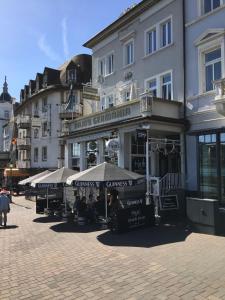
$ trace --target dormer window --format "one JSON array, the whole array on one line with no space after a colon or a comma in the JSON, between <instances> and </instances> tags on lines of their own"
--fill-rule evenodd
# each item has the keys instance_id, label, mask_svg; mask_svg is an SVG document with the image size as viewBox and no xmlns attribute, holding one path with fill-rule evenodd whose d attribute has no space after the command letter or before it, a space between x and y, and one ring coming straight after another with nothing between
<instances>
[{"instance_id":1,"label":"dormer window","mask_svg":"<svg viewBox=\"0 0 225 300\"><path fill-rule=\"evenodd\" d=\"M46 73L43 77L43 86L44 88L47 87L48 83L48 77Z\"/></svg>"},{"instance_id":2,"label":"dormer window","mask_svg":"<svg viewBox=\"0 0 225 300\"><path fill-rule=\"evenodd\" d=\"M76 80L77 74L76 73L76 69L69 69L71 70L67 70L67 82L75 82Z\"/></svg>"},{"instance_id":3,"label":"dormer window","mask_svg":"<svg viewBox=\"0 0 225 300\"><path fill-rule=\"evenodd\" d=\"M38 91L40 87L39 79L37 77L36 84L36 91Z\"/></svg>"}]
</instances>

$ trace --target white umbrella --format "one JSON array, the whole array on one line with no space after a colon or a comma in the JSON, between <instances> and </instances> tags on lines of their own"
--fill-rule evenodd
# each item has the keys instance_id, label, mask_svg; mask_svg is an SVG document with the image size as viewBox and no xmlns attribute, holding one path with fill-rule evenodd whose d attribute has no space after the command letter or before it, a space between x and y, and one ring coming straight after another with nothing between
<instances>
[{"instance_id":1,"label":"white umbrella","mask_svg":"<svg viewBox=\"0 0 225 300\"><path fill-rule=\"evenodd\" d=\"M67 178L67 183L76 187L93 187L98 188L103 187L108 188L129 187L135 185L141 184L145 182L145 178L141 175L127 170L106 162L103 163L86 170L79 173L71 176ZM105 196L106 217L107 219L107 200Z\"/></svg>"},{"instance_id":2,"label":"white umbrella","mask_svg":"<svg viewBox=\"0 0 225 300\"><path fill-rule=\"evenodd\" d=\"M46 188L47 190L47 207L48 205L48 189L50 188L63 187L63 198L65 198L64 195L64 189L68 177L77 173L78 172L71 169L63 167L63 168L57 170L40 178L35 179L31 182L31 186L41 188ZM65 200L65 213L66 211L66 198Z\"/></svg>"},{"instance_id":3,"label":"white umbrella","mask_svg":"<svg viewBox=\"0 0 225 300\"><path fill-rule=\"evenodd\" d=\"M48 170L46 170L42 172L35 175L29 177L18 182L19 185L29 185L31 182L32 181L36 179L40 178L52 172Z\"/></svg>"}]
</instances>

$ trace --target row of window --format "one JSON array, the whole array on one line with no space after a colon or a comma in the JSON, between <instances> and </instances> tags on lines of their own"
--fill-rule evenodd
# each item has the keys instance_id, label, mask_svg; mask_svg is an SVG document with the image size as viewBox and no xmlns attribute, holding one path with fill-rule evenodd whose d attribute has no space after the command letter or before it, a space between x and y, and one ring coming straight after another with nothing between
<instances>
[{"instance_id":1,"label":"row of window","mask_svg":"<svg viewBox=\"0 0 225 300\"><path fill-rule=\"evenodd\" d=\"M150 29L145 32L145 55L148 55L158 50L171 44L172 42L172 17L154 26ZM114 71L114 64L115 60L113 51L99 60L98 68L99 68L98 74L103 77L112 74ZM130 40L123 44L123 50L124 66L130 65L134 63L134 39L130 39Z\"/></svg>"},{"instance_id":2,"label":"row of window","mask_svg":"<svg viewBox=\"0 0 225 300\"><path fill-rule=\"evenodd\" d=\"M208 13L212 11L218 7L221 6L222 2L221 0L203 0L202 3L202 11L204 14Z\"/></svg>"},{"instance_id":3,"label":"row of window","mask_svg":"<svg viewBox=\"0 0 225 300\"><path fill-rule=\"evenodd\" d=\"M47 146L43 146L41 149L41 153L42 161L47 161ZM39 160L39 148L35 147L37 148L34 148L34 162L38 162Z\"/></svg>"},{"instance_id":4,"label":"row of window","mask_svg":"<svg viewBox=\"0 0 225 300\"><path fill-rule=\"evenodd\" d=\"M153 96L167 100L171 100L173 98L172 77L172 71L169 71L146 80L145 87L148 90L152 92ZM100 109L103 110L112 107L116 104L115 101L115 96L112 94L111 94L101 97L100 105ZM124 103L125 102L131 100L131 89L126 88L121 92L121 96Z\"/></svg>"}]
</instances>

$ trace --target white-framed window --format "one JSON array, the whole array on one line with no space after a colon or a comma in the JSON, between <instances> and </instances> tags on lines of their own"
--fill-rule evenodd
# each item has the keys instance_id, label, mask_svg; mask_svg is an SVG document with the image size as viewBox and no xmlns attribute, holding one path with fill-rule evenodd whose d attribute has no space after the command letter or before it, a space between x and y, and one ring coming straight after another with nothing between
<instances>
[{"instance_id":1,"label":"white-framed window","mask_svg":"<svg viewBox=\"0 0 225 300\"><path fill-rule=\"evenodd\" d=\"M100 106L102 107L100 107L102 111L106 109L114 106L114 98L113 94L108 95L103 97L101 97L100 102Z\"/></svg>"},{"instance_id":2,"label":"white-framed window","mask_svg":"<svg viewBox=\"0 0 225 300\"><path fill-rule=\"evenodd\" d=\"M156 28L155 28L151 29L152 30L146 32L146 55L150 54L156 51L157 49L157 33Z\"/></svg>"},{"instance_id":3,"label":"white-framed window","mask_svg":"<svg viewBox=\"0 0 225 300\"><path fill-rule=\"evenodd\" d=\"M147 82L147 89L151 92L154 97L157 97L157 78L154 78L150 80Z\"/></svg>"},{"instance_id":4,"label":"white-framed window","mask_svg":"<svg viewBox=\"0 0 225 300\"><path fill-rule=\"evenodd\" d=\"M167 73L167 74L162 75L161 80L161 84L162 98L164 99L171 100L172 98L172 77L171 73Z\"/></svg>"},{"instance_id":5,"label":"white-framed window","mask_svg":"<svg viewBox=\"0 0 225 300\"><path fill-rule=\"evenodd\" d=\"M76 69L70 69L68 70L67 71L67 82L76 81L77 74L76 73Z\"/></svg>"},{"instance_id":6,"label":"white-framed window","mask_svg":"<svg viewBox=\"0 0 225 300\"><path fill-rule=\"evenodd\" d=\"M206 93L208 91L214 90L214 88L213 81L216 80L221 79L222 75L222 69L221 52L221 48L218 48L206 53L204 54L205 68L205 89Z\"/></svg>"},{"instance_id":7,"label":"white-framed window","mask_svg":"<svg viewBox=\"0 0 225 300\"><path fill-rule=\"evenodd\" d=\"M105 108L106 110L106 97L101 97L100 102L101 110L102 112Z\"/></svg>"},{"instance_id":8,"label":"white-framed window","mask_svg":"<svg viewBox=\"0 0 225 300\"><path fill-rule=\"evenodd\" d=\"M47 98L43 98L42 101L42 111L43 113L47 112L47 108L48 104L47 102Z\"/></svg>"},{"instance_id":9,"label":"white-framed window","mask_svg":"<svg viewBox=\"0 0 225 300\"><path fill-rule=\"evenodd\" d=\"M72 157L79 157L80 155L80 144L78 143L72 143L71 145L72 149L71 153L72 151Z\"/></svg>"},{"instance_id":10,"label":"white-framed window","mask_svg":"<svg viewBox=\"0 0 225 300\"><path fill-rule=\"evenodd\" d=\"M215 89L213 81L218 80L224 77L225 73L225 69L224 60L225 62L224 53L224 36L216 38L213 40L202 43L198 46L198 67L199 89L199 94L207 92L214 91Z\"/></svg>"},{"instance_id":11,"label":"white-framed window","mask_svg":"<svg viewBox=\"0 0 225 300\"><path fill-rule=\"evenodd\" d=\"M212 11L218 7L221 6L222 2L221 4L221 0L202 0L202 10L203 14L206 14Z\"/></svg>"},{"instance_id":12,"label":"white-framed window","mask_svg":"<svg viewBox=\"0 0 225 300\"><path fill-rule=\"evenodd\" d=\"M98 71L99 75L100 75L104 77L113 73L114 71L114 53L109 53L111 54L108 54L104 57L100 59L99 60L99 73Z\"/></svg>"},{"instance_id":13,"label":"white-framed window","mask_svg":"<svg viewBox=\"0 0 225 300\"><path fill-rule=\"evenodd\" d=\"M36 148L38 147L34 148L34 162L38 162L38 148Z\"/></svg>"},{"instance_id":14,"label":"white-framed window","mask_svg":"<svg viewBox=\"0 0 225 300\"><path fill-rule=\"evenodd\" d=\"M170 45L172 42L172 22L171 18L166 21L160 24L160 35L161 47L164 47Z\"/></svg>"},{"instance_id":15,"label":"white-framed window","mask_svg":"<svg viewBox=\"0 0 225 300\"><path fill-rule=\"evenodd\" d=\"M107 98L107 107L109 108L114 106L114 99L113 95L108 95Z\"/></svg>"},{"instance_id":16,"label":"white-framed window","mask_svg":"<svg viewBox=\"0 0 225 300\"><path fill-rule=\"evenodd\" d=\"M39 129L37 128L35 128L33 132L34 132L34 139L38 139L39 137Z\"/></svg>"},{"instance_id":17,"label":"white-framed window","mask_svg":"<svg viewBox=\"0 0 225 300\"><path fill-rule=\"evenodd\" d=\"M4 113L4 117L5 119L9 119L10 115L8 110L5 110Z\"/></svg>"},{"instance_id":18,"label":"white-framed window","mask_svg":"<svg viewBox=\"0 0 225 300\"><path fill-rule=\"evenodd\" d=\"M48 132L48 130L47 125L48 127L47 121L46 121L42 123L42 137L46 137Z\"/></svg>"},{"instance_id":19,"label":"white-framed window","mask_svg":"<svg viewBox=\"0 0 225 300\"><path fill-rule=\"evenodd\" d=\"M47 146L43 146L45 147L42 147L42 161L47 161Z\"/></svg>"},{"instance_id":20,"label":"white-framed window","mask_svg":"<svg viewBox=\"0 0 225 300\"><path fill-rule=\"evenodd\" d=\"M173 83L172 72L171 70L160 74L158 74L152 77L145 80L145 86L146 90L148 90L152 92L153 96L167 100L172 100L173 98Z\"/></svg>"},{"instance_id":21,"label":"white-framed window","mask_svg":"<svg viewBox=\"0 0 225 300\"><path fill-rule=\"evenodd\" d=\"M124 44L124 66L130 65L134 63L134 40L132 40L134 39L130 40Z\"/></svg>"}]
</instances>

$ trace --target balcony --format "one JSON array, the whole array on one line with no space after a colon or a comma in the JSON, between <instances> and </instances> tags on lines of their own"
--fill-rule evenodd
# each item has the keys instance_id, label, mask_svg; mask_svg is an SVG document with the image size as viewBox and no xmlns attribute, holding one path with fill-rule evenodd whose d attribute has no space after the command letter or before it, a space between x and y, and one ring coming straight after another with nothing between
<instances>
[{"instance_id":1,"label":"balcony","mask_svg":"<svg viewBox=\"0 0 225 300\"><path fill-rule=\"evenodd\" d=\"M59 114L60 118L65 119L74 119L78 117L82 116L83 111L83 107L82 106L77 104L72 107L73 108L68 108L68 104L61 104L59 107Z\"/></svg>"},{"instance_id":2,"label":"balcony","mask_svg":"<svg viewBox=\"0 0 225 300\"><path fill-rule=\"evenodd\" d=\"M31 138L27 137L25 138L18 138L17 141L17 149L20 150L30 150L31 144Z\"/></svg>"},{"instance_id":3,"label":"balcony","mask_svg":"<svg viewBox=\"0 0 225 300\"><path fill-rule=\"evenodd\" d=\"M99 112L83 116L74 120L73 122L68 122L67 125L68 129L67 129L70 133L75 132L79 130L85 130L102 126L117 124L120 122L125 122L129 120L136 119L143 119L147 117L151 120L170 122L176 122L183 119L183 115L182 108L183 103L181 101L171 100L167 100L159 98L153 97L148 93L144 93L139 95L136 99L124 102L121 104L111 107Z\"/></svg>"},{"instance_id":4,"label":"balcony","mask_svg":"<svg viewBox=\"0 0 225 300\"><path fill-rule=\"evenodd\" d=\"M28 169L32 166L31 165L30 159L25 160L17 161L16 166L18 169Z\"/></svg>"},{"instance_id":5,"label":"balcony","mask_svg":"<svg viewBox=\"0 0 225 300\"><path fill-rule=\"evenodd\" d=\"M214 103L216 107L216 111L220 114L224 116L225 116L225 78L222 79L217 81L214 81L215 91L216 89L216 94L215 98L213 102Z\"/></svg>"},{"instance_id":6,"label":"balcony","mask_svg":"<svg viewBox=\"0 0 225 300\"><path fill-rule=\"evenodd\" d=\"M22 129L26 129L30 128L31 124L31 117L28 115L24 115L26 116L17 116L16 121L18 128Z\"/></svg>"}]
</instances>

